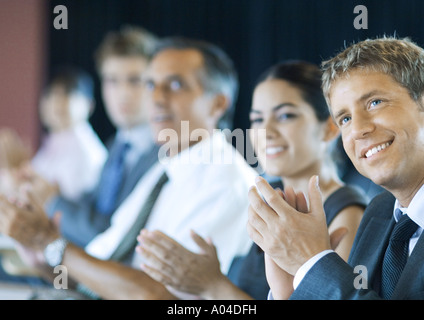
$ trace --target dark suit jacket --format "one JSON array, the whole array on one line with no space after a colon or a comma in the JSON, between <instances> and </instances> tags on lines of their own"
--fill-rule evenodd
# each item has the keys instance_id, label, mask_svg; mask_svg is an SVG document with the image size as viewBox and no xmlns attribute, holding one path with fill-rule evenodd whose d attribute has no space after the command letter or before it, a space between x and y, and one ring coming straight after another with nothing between
<instances>
[{"instance_id":1,"label":"dark suit jacket","mask_svg":"<svg viewBox=\"0 0 424 320\"><path fill-rule=\"evenodd\" d=\"M79 202L72 202L60 196L53 200L47 210L49 217L59 210L62 214L60 226L61 226L61 232L63 236L77 245L83 247L91 241L96 235L105 230L110 226L110 216L102 215L96 211L96 203L99 193L97 187L93 192L84 196ZM150 150L141 156L134 167L130 171L125 174L123 185L119 193L115 209L121 204L132 191L139 180L144 174L154 163L158 161L158 154L159 146L154 145ZM109 151L109 156L104 167L105 169L109 165L110 159L117 156L117 146L115 139ZM104 177L102 173L98 186L103 183Z\"/></svg>"},{"instance_id":2,"label":"dark suit jacket","mask_svg":"<svg viewBox=\"0 0 424 320\"><path fill-rule=\"evenodd\" d=\"M382 260L387 247L390 235L395 223L393 212L395 199L389 192L384 192L371 201L365 212L352 248L348 263L344 262L337 254L331 253L323 257L311 268L292 295L290 299L379 299ZM424 237L421 236L410 256L393 294L392 299L424 299ZM368 277L368 289L356 289L354 284L360 274ZM355 273L354 266L362 265L366 267L367 274L363 274L358 268Z\"/></svg>"}]
</instances>

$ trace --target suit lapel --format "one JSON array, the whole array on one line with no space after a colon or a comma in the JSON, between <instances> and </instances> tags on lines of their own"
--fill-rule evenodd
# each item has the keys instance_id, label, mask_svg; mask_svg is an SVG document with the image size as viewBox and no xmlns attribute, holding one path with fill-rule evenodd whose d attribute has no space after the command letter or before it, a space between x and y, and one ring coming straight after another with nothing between
<instances>
[{"instance_id":1,"label":"suit lapel","mask_svg":"<svg viewBox=\"0 0 424 320\"><path fill-rule=\"evenodd\" d=\"M373 284L373 288L379 288L379 285L381 273L381 265L390 235L394 225L394 220L391 216L386 218L372 217L366 227L357 248L358 252L362 252L362 253L356 264L366 265L367 266L369 283Z\"/></svg>"},{"instance_id":2,"label":"suit lapel","mask_svg":"<svg viewBox=\"0 0 424 320\"><path fill-rule=\"evenodd\" d=\"M381 278L381 264L389 240L390 234L394 225L393 210L395 198L389 192L384 192L371 201L365 212L352 250L352 254L349 260L349 264L353 267L360 265L366 266L368 271L368 282L373 289L379 290Z\"/></svg>"},{"instance_id":3,"label":"suit lapel","mask_svg":"<svg viewBox=\"0 0 424 320\"><path fill-rule=\"evenodd\" d=\"M423 233L420 237L415 246L409 258L396 287L392 295L392 299L405 299L413 292L419 291L423 291L422 283L423 279L424 267L423 260L424 262L424 238ZM417 287L415 291L413 287Z\"/></svg>"}]
</instances>

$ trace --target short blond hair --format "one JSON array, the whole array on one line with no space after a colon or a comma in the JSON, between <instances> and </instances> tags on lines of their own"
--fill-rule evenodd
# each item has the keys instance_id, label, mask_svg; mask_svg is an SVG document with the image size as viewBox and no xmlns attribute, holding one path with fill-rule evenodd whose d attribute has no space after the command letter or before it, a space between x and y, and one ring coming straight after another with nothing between
<instances>
[{"instance_id":1,"label":"short blond hair","mask_svg":"<svg viewBox=\"0 0 424 320\"><path fill-rule=\"evenodd\" d=\"M385 37L374 39L369 39L353 44L334 57L322 63L321 66L323 72L322 79L322 88L326 99L328 103L332 84L339 78L348 76L349 71L358 69L381 72L390 76L398 83L402 86L407 89L411 97L414 101L419 102L424 90L424 49L417 45L408 38L398 39L394 37Z\"/></svg>"},{"instance_id":2,"label":"short blond hair","mask_svg":"<svg viewBox=\"0 0 424 320\"><path fill-rule=\"evenodd\" d=\"M126 25L116 31L109 31L104 38L95 52L94 56L97 69L100 72L102 66L104 61L111 56L128 57L139 56L148 60L150 60L156 48L159 39L152 33L143 28L136 26Z\"/></svg>"}]
</instances>

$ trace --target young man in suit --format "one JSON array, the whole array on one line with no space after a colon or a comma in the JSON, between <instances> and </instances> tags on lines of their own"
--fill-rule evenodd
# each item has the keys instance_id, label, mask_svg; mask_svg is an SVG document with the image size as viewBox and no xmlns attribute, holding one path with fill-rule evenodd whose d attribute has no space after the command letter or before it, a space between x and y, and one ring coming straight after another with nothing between
<instances>
[{"instance_id":1,"label":"young man in suit","mask_svg":"<svg viewBox=\"0 0 424 320\"><path fill-rule=\"evenodd\" d=\"M154 142L148 123L146 108L143 103L143 87L141 79L150 58L157 43L156 37L144 29L127 26L107 34L97 49L95 56L97 68L101 81L101 90L103 99L108 117L116 129L116 133L108 142L109 156L94 190L76 201L70 201L59 194L48 194L47 211L50 216L60 211L60 231L66 238L83 247L98 234L108 228L110 224L111 215L131 192L138 181L144 174L158 159L158 147Z\"/></svg>"},{"instance_id":2,"label":"young man in suit","mask_svg":"<svg viewBox=\"0 0 424 320\"><path fill-rule=\"evenodd\" d=\"M424 239L421 235L424 224L424 168L422 160L424 155L424 51L409 39L384 38L367 40L352 45L333 58L323 63L323 89L335 122L339 126L345 150L359 172L387 190L373 199L365 212L347 264L334 253L326 226L320 193L318 176L311 177L309 189L309 210L302 196L286 196L284 201L264 180L258 179L255 187L249 193L250 204L248 230L251 237L268 255L268 271L275 281L270 285L274 298L311 299L424 299L424 283L420 280L424 275ZM260 197L258 191L262 193L266 203Z\"/></svg>"},{"instance_id":3,"label":"young man in suit","mask_svg":"<svg viewBox=\"0 0 424 320\"><path fill-rule=\"evenodd\" d=\"M134 254L137 243L136 238L142 228L165 232L188 248L193 250L197 247L190 236L193 231L204 237L209 237L216 246L223 272L227 272L233 257L247 253L251 243L245 229L247 221L248 191L253 184L256 173L217 127L231 113L237 95L238 79L232 61L222 49L207 42L176 38L162 41L149 65L145 75L146 102L149 112L149 120L156 139L163 146L164 157L148 171L138 183L132 192L113 215L111 226L89 243L85 250L62 238L56 227L46 217L42 209L38 207L29 194L30 206L10 202L0 196L0 231L14 238L41 259L37 262L54 267L60 264L66 267L69 277L78 282L79 288L90 289L103 299L155 299L188 298L178 292L172 292L140 270L141 263ZM159 181L163 188L158 188ZM50 276L54 275L50 268Z\"/></svg>"}]
</instances>

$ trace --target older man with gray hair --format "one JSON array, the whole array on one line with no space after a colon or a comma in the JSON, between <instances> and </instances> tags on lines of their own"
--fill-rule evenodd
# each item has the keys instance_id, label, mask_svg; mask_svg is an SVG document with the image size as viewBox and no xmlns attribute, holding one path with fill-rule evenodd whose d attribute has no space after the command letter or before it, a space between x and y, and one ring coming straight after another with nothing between
<instances>
[{"instance_id":1,"label":"older man with gray hair","mask_svg":"<svg viewBox=\"0 0 424 320\"><path fill-rule=\"evenodd\" d=\"M145 174L128 197L113 214L110 227L91 241L84 250L60 237L58 230L46 217L42 209L33 202L29 191L29 202L24 200L22 205L0 198L0 231L14 238L28 249L40 256L40 263L53 267L60 264L66 267L69 275L83 289L105 299L168 299L176 297L188 298L178 292L171 292L140 270L141 263L134 254L138 235L142 228L164 232L191 249L198 249L191 237L193 231L204 237L210 238L216 246L223 272L227 272L231 262L235 256L247 253L251 243L245 229L247 221L248 191L253 184L256 173L216 127L234 102L238 85L237 76L230 58L219 47L206 42L187 39L167 39L154 55L143 78L146 91L145 104L148 108L150 125L157 142L162 143L160 136L169 132L176 135L178 139L170 139L169 147L163 158ZM233 156L231 162L214 161L229 153ZM188 126L181 130L185 122ZM200 129L202 136L197 135Z\"/></svg>"}]
</instances>

